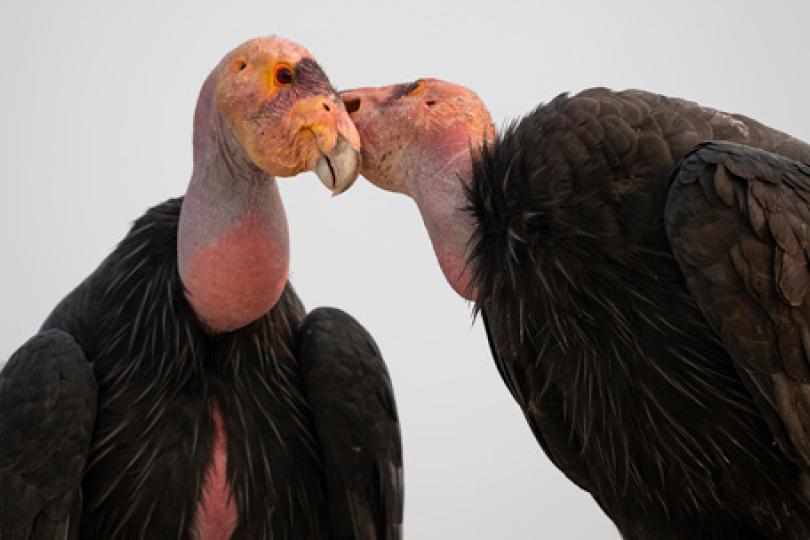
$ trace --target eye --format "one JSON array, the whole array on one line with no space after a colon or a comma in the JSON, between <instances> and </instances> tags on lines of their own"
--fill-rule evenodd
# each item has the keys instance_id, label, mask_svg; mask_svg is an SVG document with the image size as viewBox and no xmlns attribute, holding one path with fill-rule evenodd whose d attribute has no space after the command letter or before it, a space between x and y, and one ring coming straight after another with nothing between
<instances>
[{"instance_id":1,"label":"eye","mask_svg":"<svg viewBox=\"0 0 810 540\"><path fill-rule=\"evenodd\" d=\"M238 60L234 65L235 69L238 71L242 71L247 67L247 63L243 60Z\"/></svg>"},{"instance_id":2,"label":"eye","mask_svg":"<svg viewBox=\"0 0 810 540\"><path fill-rule=\"evenodd\" d=\"M294 73L291 67L285 64L281 64L274 68L274 77L275 83L279 86L287 86L291 85L294 79Z\"/></svg>"}]
</instances>

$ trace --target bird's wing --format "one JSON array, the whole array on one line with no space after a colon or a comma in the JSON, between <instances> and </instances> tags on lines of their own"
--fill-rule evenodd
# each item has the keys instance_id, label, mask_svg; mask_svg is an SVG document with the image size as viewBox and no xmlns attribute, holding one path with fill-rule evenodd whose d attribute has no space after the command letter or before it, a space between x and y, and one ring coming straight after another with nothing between
<instances>
[{"instance_id":1,"label":"bird's wing","mask_svg":"<svg viewBox=\"0 0 810 540\"><path fill-rule=\"evenodd\" d=\"M0 372L0 538L44 540L78 538L78 522L81 512L81 482L96 414L97 387L92 369L80 347L70 335L58 330L47 330L39 333L18 349Z\"/></svg>"},{"instance_id":2,"label":"bird's wing","mask_svg":"<svg viewBox=\"0 0 810 540\"><path fill-rule=\"evenodd\" d=\"M810 467L810 312L808 256L810 252L810 166L764 151L728 142L708 142L699 146L684 159L675 172L666 207L665 223L672 250L685 276L689 288L706 318L732 357L737 369L767 420L776 440L785 453L804 467Z\"/></svg>"},{"instance_id":3,"label":"bird's wing","mask_svg":"<svg viewBox=\"0 0 810 540\"><path fill-rule=\"evenodd\" d=\"M333 308L318 308L307 315L300 329L297 354L308 398L311 405L318 437L325 463L332 532L337 539L388 540L400 539L402 534L403 503L402 456L400 430L392 386L384 361L373 339L359 323L346 313Z\"/></svg>"}]
</instances>

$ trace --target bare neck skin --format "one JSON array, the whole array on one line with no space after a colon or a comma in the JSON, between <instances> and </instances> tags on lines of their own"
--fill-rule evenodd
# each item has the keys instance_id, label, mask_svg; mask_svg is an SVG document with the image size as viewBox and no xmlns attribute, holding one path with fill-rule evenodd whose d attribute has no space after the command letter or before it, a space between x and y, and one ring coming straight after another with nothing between
<instances>
[{"instance_id":1,"label":"bare neck skin","mask_svg":"<svg viewBox=\"0 0 810 540\"><path fill-rule=\"evenodd\" d=\"M472 274L466 264L471 235L474 229L474 222L469 213L464 210L468 205L465 189L472 181L472 166L469 142L462 143L436 148L427 159L422 159L419 166L407 169L415 172L405 180L404 193L414 199L421 214L442 271L454 291L465 299L475 301L477 292L471 286Z\"/></svg>"},{"instance_id":2,"label":"bare neck skin","mask_svg":"<svg viewBox=\"0 0 810 540\"><path fill-rule=\"evenodd\" d=\"M275 179L249 162L217 110L214 103L212 75L202 88L195 116L194 139L194 170L182 205L178 234L178 267L187 298L197 316L211 333L227 332L249 324L269 311L281 295L288 275L289 249L286 218Z\"/></svg>"}]
</instances>

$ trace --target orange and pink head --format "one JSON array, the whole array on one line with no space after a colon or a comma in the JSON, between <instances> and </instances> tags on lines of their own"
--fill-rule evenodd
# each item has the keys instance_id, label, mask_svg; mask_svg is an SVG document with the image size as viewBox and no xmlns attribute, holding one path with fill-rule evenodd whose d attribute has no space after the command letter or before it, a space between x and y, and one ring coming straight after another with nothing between
<instances>
[{"instance_id":1,"label":"orange and pink head","mask_svg":"<svg viewBox=\"0 0 810 540\"><path fill-rule=\"evenodd\" d=\"M346 190L358 175L360 138L337 93L310 53L299 44L274 36L253 39L236 48L224 57L203 86L195 120L195 139L217 131L210 129L210 121L223 121L250 162L272 176L287 177L314 169L325 185L336 193ZM217 113L218 118L211 119L212 110Z\"/></svg>"},{"instance_id":2,"label":"orange and pink head","mask_svg":"<svg viewBox=\"0 0 810 540\"><path fill-rule=\"evenodd\" d=\"M362 165L361 174L378 187L388 190L412 194L413 185L419 178L437 174L441 165L457 155L480 147L485 140L491 140L496 133L489 111L477 95L468 89L450 82L424 77L412 83L398 84L376 88L362 88L341 92L344 103L361 136L362 142Z\"/></svg>"}]
</instances>

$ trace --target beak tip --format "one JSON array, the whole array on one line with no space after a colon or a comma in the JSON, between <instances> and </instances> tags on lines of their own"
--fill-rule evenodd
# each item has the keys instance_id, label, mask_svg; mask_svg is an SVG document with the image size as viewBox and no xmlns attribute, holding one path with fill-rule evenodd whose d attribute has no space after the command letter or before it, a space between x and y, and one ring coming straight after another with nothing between
<instances>
[{"instance_id":1,"label":"beak tip","mask_svg":"<svg viewBox=\"0 0 810 540\"><path fill-rule=\"evenodd\" d=\"M315 172L321 181L334 197L348 190L354 183L360 172L360 153L352 147L343 137L339 137L338 142L332 150L322 155L315 165Z\"/></svg>"}]
</instances>

